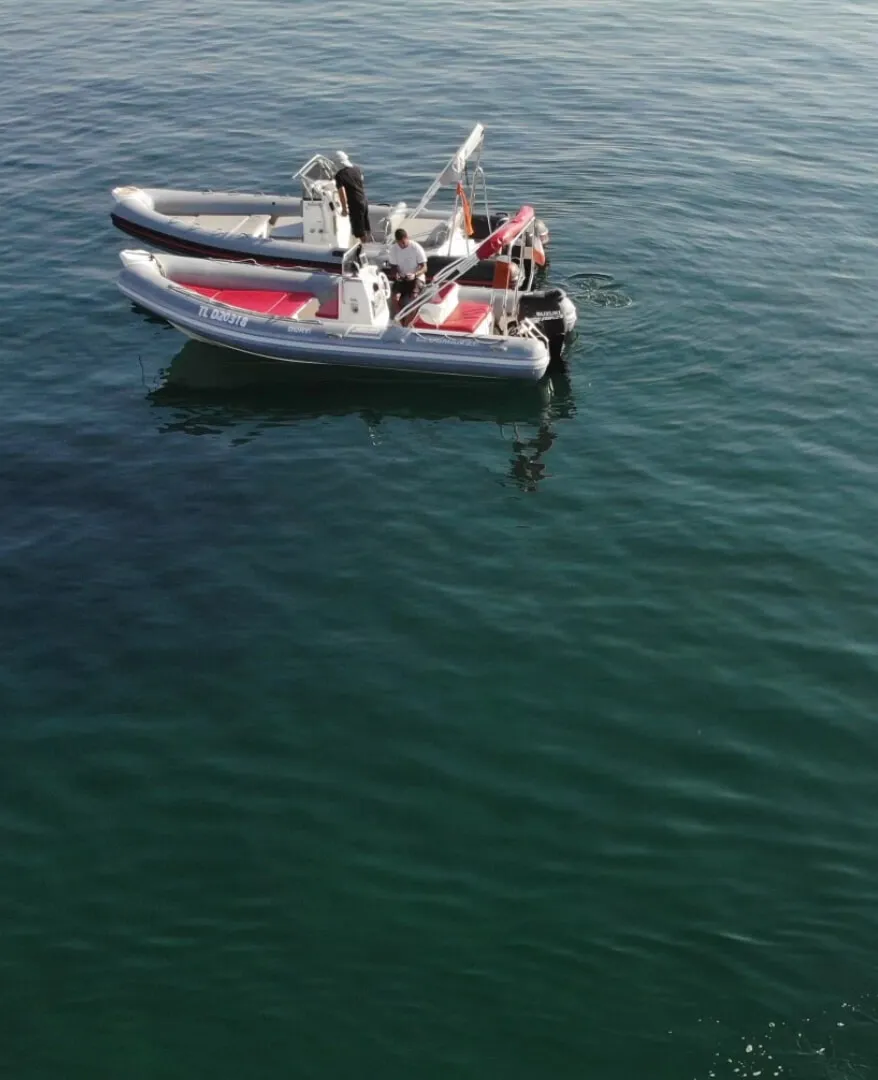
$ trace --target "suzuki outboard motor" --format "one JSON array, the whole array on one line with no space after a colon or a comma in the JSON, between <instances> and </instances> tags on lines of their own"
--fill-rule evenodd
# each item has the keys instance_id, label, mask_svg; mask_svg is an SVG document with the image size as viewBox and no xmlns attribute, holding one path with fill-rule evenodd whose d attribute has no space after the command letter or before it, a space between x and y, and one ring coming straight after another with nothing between
<instances>
[{"instance_id":1,"label":"suzuki outboard motor","mask_svg":"<svg viewBox=\"0 0 878 1080\"><path fill-rule=\"evenodd\" d=\"M518 320L529 318L548 339L553 361L558 359L568 338L576 325L577 315L573 302L561 288L553 287L521 294L518 298Z\"/></svg>"}]
</instances>

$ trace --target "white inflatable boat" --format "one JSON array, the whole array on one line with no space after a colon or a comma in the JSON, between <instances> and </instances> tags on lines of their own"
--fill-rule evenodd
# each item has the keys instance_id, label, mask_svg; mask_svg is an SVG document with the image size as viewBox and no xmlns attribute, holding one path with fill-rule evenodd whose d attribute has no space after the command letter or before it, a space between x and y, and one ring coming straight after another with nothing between
<instances>
[{"instance_id":1,"label":"white inflatable boat","mask_svg":"<svg viewBox=\"0 0 878 1080\"><path fill-rule=\"evenodd\" d=\"M389 280L380 268L360 261L356 248L349 251L341 275L128 250L121 252L120 290L139 306L163 318L189 337L257 356L298 363L486 378L539 380L547 371L554 350L548 336L526 312L549 300L519 291L509 271L513 246L533 225L533 209L527 206L483 241L475 252L446 267L419 296L391 318ZM556 349L576 323L576 313L571 301L558 290L551 291L556 305L546 325L552 327ZM476 261L495 260L495 285L490 289L462 286L459 280Z\"/></svg>"},{"instance_id":2,"label":"white inflatable boat","mask_svg":"<svg viewBox=\"0 0 878 1080\"><path fill-rule=\"evenodd\" d=\"M292 178L301 182L302 196L222 192L122 186L114 188L111 218L117 228L158 249L189 255L236 260L251 260L261 264L338 271L352 240L349 218L342 213L333 177L339 166L321 153L315 155ZM487 203L487 192L480 160L485 128L477 124L414 208L401 201L393 205L369 203L373 242L366 245L367 258L379 265L384 263L395 229L402 227L426 250L429 279L460 257L472 253L494 228L510 217L504 212L491 213ZM534 220L534 259L543 266L548 232L542 221ZM491 284L491 267L478 260L469 271L466 284ZM440 188L454 188L454 206L444 209L429 206ZM479 182L484 196L484 213L474 213ZM468 196L465 190L467 176L470 180Z\"/></svg>"}]
</instances>

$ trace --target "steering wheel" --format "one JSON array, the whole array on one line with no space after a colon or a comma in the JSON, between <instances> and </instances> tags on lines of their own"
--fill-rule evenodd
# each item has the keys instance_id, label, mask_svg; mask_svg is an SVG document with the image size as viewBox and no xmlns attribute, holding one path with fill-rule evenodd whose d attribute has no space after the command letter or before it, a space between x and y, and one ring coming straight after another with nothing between
<instances>
[{"instance_id":1,"label":"steering wheel","mask_svg":"<svg viewBox=\"0 0 878 1080\"><path fill-rule=\"evenodd\" d=\"M381 288L382 293L386 300L389 300L391 296L391 284L387 275L383 272L378 272L378 278Z\"/></svg>"}]
</instances>

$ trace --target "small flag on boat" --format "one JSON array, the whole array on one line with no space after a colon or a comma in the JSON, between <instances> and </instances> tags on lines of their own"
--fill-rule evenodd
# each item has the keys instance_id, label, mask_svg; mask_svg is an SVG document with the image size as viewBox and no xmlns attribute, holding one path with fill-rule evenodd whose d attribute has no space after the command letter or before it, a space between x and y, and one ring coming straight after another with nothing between
<instances>
[{"instance_id":1,"label":"small flag on boat","mask_svg":"<svg viewBox=\"0 0 878 1080\"><path fill-rule=\"evenodd\" d=\"M470 206L463 188L459 181L456 187L457 196L461 199L463 210L466 235L471 237L474 231Z\"/></svg>"}]
</instances>

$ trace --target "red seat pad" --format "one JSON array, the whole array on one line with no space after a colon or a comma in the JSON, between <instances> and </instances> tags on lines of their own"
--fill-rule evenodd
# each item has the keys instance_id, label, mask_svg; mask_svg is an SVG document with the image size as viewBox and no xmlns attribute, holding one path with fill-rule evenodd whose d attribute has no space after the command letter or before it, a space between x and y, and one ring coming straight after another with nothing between
<instances>
[{"instance_id":1,"label":"red seat pad","mask_svg":"<svg viewBox=\"0 0 878 1080\"><path fill-rule=\"evenodd\" d=\"M189 283L190 282L178 281L179 285L209 298L214 298L219 290L214 286L206 286Z\"/></svg>"},{"instance_id":2,"label":"red seat pad","mask_svg":"<svg viewBox=\"0 0 878 1080\"><path fill-rule=\"evenodd\" d=\"M465 301L458 304L447 319L438 328L418 318L414 321L414 326L419 328L472 333L480 326L492 310L490 304L476 301Z\"/></svg>"},{"instance_id":3,"label":"red seat pad","mask_svg":"<svg viewBox=\"0 0 878 1080\"><path fill-rule=\"evenodd\" d=\"M178 284L210 299L214 299L228 305L249 311L289 317L301 310L314 297L310 293L280 290L242 289L218 289L214 286L199 285L179 280Z\"/></svg>"},{"instance_id":4,"label":"red seat pad","mask_svg":"<svg viewBox=\"0 0 878 1080\"><path fill-rule=\"evenodd\" d=\"M270 311L271 315L275 316L290 317L298 313L311 301L316 298L312 294L301 292L287 292Z\"/></svg>"},{"instance_id":5,"label":"red seat pad","mask_svg":"<svg viewBox=\"0 0 878 1080\"><path fill-rule=\"evenodd\" d=\"M213 297L218 301L231 306L254 312L283 316L291 316L301 310L314 296L310 293L275 290L237 289L222 289Z\"/></svg>"},{"instance_id":6,"label":"red seat pad","mask_svg":"<svg viewBox=\"0 0 878 1080\"><path fill-rule=\"evenodd\" d=\"M453 281L452 282L448 282L441 286L435 295L432 302L438 304L443 300L454 290L459 288L458 283Z\"/></svg>"}]
</instances>

